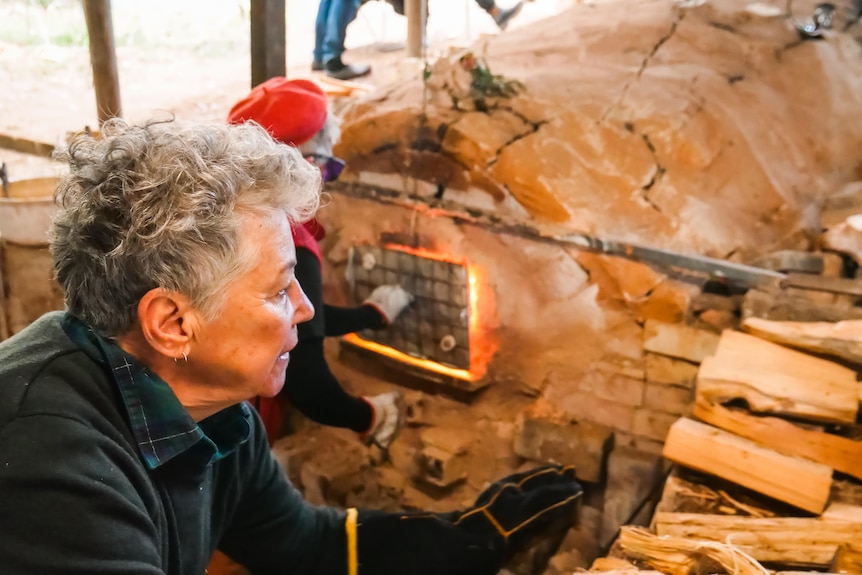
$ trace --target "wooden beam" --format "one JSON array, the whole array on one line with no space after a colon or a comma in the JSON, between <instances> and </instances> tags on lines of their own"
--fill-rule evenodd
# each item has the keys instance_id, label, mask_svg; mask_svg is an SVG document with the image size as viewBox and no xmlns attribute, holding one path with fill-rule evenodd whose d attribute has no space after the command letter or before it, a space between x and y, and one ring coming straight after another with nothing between
<instances>
[{"instance_id":1,"label":"wooden beam","mask_svg":"<svg viewBox=\"0 0 862 575\"><path fill-rule=\"evenodd\" d=\"M813 513L822 513L829 497L832 481L832 469L824 465L795 457L787 456L717 428L683 417L672 425L662 452L666 458L687 467L723 478L742 486Z\"/></svg>"},{"instance_id":2,"label":"wooden beam","mask_svg":"<svg viewBox=\"0 0 862 575\"><path fill-rule=\"evenodd\" d=\"M253 87L273 77L280 76L286 76L286 13L285 0L251 0L250 10L251 66L251 83Z\"/></svg>"},{"instance_id":3,"label":"wooden beam","mask_svg":"<svg viewBox=\"0 0 862 575\"><path fill-rule=\"evenodd\" d=\"M730 409L720 405L706 402L699 397L694 406L693 416L707 423L748 439L786 455L796 456L820 463L862 480L862 442L822 431L806 429L783 419L772 417L757 416L740 409Z\"/></svg>"},{"instance_id":4,"label":"wooden beam","mask_svg":"<svg viewBox=\"0 0 862 575\"><path fill-rule=\"evenodd\" d=\"M758 561L821 567L828 567L841 544L859 541L862 536L862 521L830 516L828 512L818 518L785 517L775 518L763 518L685 513L656 513L655 525L656 535L728 543L747 553Z\"/></svg>"},{"instance_id":5,"label":"wooden beam","mask_svg":"<svg viewBox=\"0 0 862 575\"><path fill-rule=\"evenodd\" d=\"M753 412L781 414L816 421L849 424L855 423L859 400L859 388L855 371L835 363L740 332L725 329L714 356L707 358L701 363L697 379L697 395L712 403L724 404L733 399L745 400Z\"/></svg>"},{"instance_id":6,"label":"wooden beam","mask_svg":"<svg viewBox=\"0 0 862 575\"><path fill-rule=\"evenodd\" d=\"M4 252L2 242L0 242L0 341L10 338L11 334L9 331L7 315L7 301L5 293L4 271L5 263Z\"/></svg>"},{"instance_id":7,"label":"wooden beam","mask_svg":"<svg viewBox=\"0 0 862 575\"><path fill-rule=\"evenodd\" d=\"M5 134L0 134L0 148L22 153L30 154L37 156L50 158L54 150L54 145L44 142L37 141Z\"/></svg>"},{"instance_id":8,"label":"wooden beam","mask_svg":"<svg viewBox=\"0 0 862 575\"><path fill-rule=\"evenodd\" d=\"M406 53L407 57L418 58L422 56L425 41L427 8L427 0L405 0L405 16L407 20L407 36Z\"/></svg>"},{"instance_id":9,"label":"wooden beam","mask_svg":"<svg viewBox=\"0 0 862 575\"><path fill-rule=\"evenodd\" d=\"M108 119L121 116L121 107L118 71L112 24L111 5L110 0L84 0L83 4L89 39L90 56L95 90L98 119L100 125Z\"/></svg>"}]
</instances>

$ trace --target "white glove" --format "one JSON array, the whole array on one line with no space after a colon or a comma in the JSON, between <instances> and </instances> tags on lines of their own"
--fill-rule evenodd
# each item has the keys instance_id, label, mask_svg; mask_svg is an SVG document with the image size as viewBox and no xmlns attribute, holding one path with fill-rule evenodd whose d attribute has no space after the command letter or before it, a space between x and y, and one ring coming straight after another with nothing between
<instances>
[{"instance_id":1,"label":"white glove","mask_svg":"<svg viewBox=\"0 0 862 575\"><path fill-rule=\"evenodd\" d=\"M383 449L387 449L399 433L404 422L406 409L401 393L397 391L393 391L375 396L362 398L372 407L373 417L370 429L363 434L363 438Z\"/></svg>"},{"instance_id":2,"label":"white glove","mask_svg":"<svg viewBox=\"0 0 862 575\"><path fill-rule=\"evenodd\" d=\"M387 324L391 324L396 318L413 300L413 296L399 285L382 285L373 290L369 297L362 303L372 306L379 311L384 318Z\"/></svg>"}]
</instances>

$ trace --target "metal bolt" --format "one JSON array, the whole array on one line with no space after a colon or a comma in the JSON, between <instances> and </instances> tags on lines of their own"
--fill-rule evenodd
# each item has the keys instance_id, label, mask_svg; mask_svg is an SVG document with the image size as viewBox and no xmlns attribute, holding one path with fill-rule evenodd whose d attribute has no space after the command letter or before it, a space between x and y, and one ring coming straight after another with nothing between
<instances>
[{"instance_id":1,"label":"metal bolt","mask_svg":"<svg viewBox=\"0 0 862 575\"><path fill-rule=\"evenodd\" d=\"M376 267L376 259L372 253L366 252L362 257L362 267L366 270L370 271Z\"/></svg>"},{"instance_id":2,"label":"metal bolt","mask_svg":"<svg viewBox=\"0 0 862 575\"><path fill-rule=\"evenodd\" d=\"M447 334L440 340L439 345L440 349L445 352L452 351L456 347L457 343L455 338L452 334Z\"/></svg>"}]
</instances>

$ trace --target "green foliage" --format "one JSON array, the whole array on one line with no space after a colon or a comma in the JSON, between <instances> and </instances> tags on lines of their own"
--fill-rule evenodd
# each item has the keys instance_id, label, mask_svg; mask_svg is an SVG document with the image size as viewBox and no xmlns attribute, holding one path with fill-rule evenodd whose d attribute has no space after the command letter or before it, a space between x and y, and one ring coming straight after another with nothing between
<instances>
[{"instance_id":1,"label":"green foliage","mask_svg":"<svg viewBox=\"0 0 862 575\"><path fill-rule=\"evenodd\" d=\"M485 111L489 109L485 98L512 98L526 88L520 81L507 79L503 75L493 74L483 59L475 57L471 52L459 58L461 67L472 74L470 94L478 110Z\"/></svg>"}]
</instances>

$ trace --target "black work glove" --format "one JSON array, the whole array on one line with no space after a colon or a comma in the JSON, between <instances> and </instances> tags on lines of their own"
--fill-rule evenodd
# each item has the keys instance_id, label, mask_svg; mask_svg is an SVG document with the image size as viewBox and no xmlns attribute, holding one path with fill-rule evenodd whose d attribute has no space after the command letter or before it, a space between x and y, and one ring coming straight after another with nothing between
<instances>
[{"instance_id":1,"label":"black work glove","mask_svg":"<svg viewBox=\"0 0 862 575\"><path fill-rule=\"evenodd\" d=\"M566 518L573 520L576 502L582 493L580 485L575 481L573 467L545 466L527 472L511 475L494 483L478 497L474 506L464 511L440 514L422 513L395 514L370 511L359 512L357 523L358 575L386 575L394 573L408 573L412 575L495 575L509 557L528 544L546 528Z\"/></svg>"}]
</instances>

